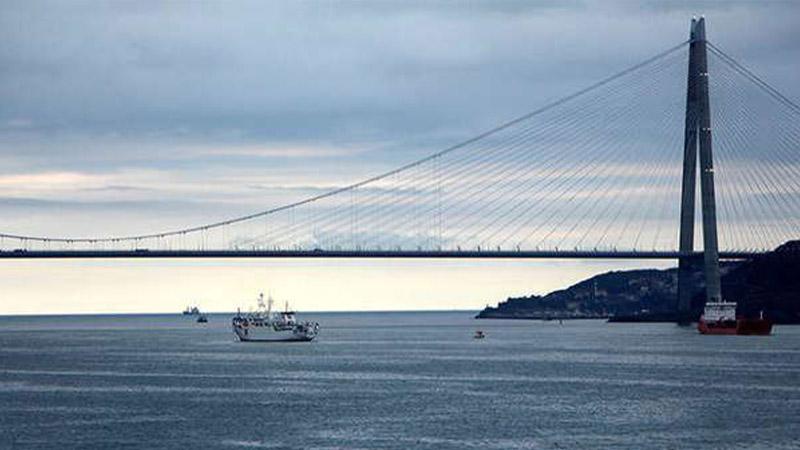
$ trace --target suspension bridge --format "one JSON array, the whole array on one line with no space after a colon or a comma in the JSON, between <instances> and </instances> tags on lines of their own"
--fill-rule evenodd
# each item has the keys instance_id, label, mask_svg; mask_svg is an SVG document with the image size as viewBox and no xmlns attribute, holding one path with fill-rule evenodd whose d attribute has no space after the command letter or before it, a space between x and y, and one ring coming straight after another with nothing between
<instances>
[{"instance_id":1,"label":"suspension bridge","mask_svg":"<svg viewBox=\"0 0 800 450\"><path fill-rule=\"evenodd\" d=\"M0 233L0 258L337 257L380 258L610 258L679 259L681 272L703 259L711 297L718 298L718 259L752 258L798 236L800 214L800 107L705 37L705 19L693 19L689 39L576 92L448 148L366 180L249 215L186 228L121 236L41 236L10 232Z\"/></svg>"}]
</instances>

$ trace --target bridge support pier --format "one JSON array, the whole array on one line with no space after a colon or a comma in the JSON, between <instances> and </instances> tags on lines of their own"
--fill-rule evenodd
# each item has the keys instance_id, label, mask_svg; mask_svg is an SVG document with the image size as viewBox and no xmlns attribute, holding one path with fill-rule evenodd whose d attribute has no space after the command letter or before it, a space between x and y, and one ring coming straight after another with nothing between
<instances>
[{"instance_id":1,"label":"bridge support pier","mask_svg":"<svg viewBox=\"0 0 800 450\"><path fill-rule=\"evenodd\" d=\"M689 62L687 85L684 150L679 250L684 254L693 252L697 166L697 157L699 152L700 167L703 237L704 272L706 281L706 302L721 301L721 291L714 183L707 59L706 39L704 18L692 20L690 35ZM692 280L693 262L692 257L681 257L679 261L677 310L679 323L688 324L691 320L691 298L695 291Z\"/></svg>"},{"instance_id":2,"label":"bridge support pier","mask_svg":"<svg viewBox=\"0 0 800 450\"><path fill-rule=\"evenodd\" d=\"M697 291L696 278L697 269L701 266L703 259L703 255L695 255L691 256L684 256L679 258L677 295L678 293L677 323L681 325L690 325L694 317L692 317L691 304L692 298Z\"/></svg>"}]
</instances>

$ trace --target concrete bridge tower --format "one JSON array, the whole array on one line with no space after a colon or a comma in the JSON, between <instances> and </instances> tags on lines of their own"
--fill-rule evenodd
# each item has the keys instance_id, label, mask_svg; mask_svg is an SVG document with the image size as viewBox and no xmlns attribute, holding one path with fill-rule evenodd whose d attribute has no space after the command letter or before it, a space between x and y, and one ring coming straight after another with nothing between
<instances>
[{"instance_id":1,"label":"concrete bridge tower","mask_svg":"<svg viewBox=\"0 0 800 450\"><path fill-rule=\"evenodd\" d=\"M705 22L703 17L691 21L685 126L679 249L682 253L691 253L694 249L694 236L697 160L699 152L700 171L703 247L703 263L706 286L706 302L721 301L721 291L714 184L714 174L712 150L712 137L709 92ZM700 262L689 256L683 256L679 259L678 282L678 322L687 323L691 320L690 311L690 302L694 290L691 276L692 270Z\"/></svg>"}]
</instances>

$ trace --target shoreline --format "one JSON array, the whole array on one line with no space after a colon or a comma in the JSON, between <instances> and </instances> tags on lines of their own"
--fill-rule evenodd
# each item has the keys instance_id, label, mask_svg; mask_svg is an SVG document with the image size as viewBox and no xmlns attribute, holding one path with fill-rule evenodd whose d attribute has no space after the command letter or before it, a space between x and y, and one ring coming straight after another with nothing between
<instances>
[{"instance_id":1,"label":"shoreline","mask_svg":"<svg viewBox=\"0 0 800 450\"><path fill-rule=\"evenodd\" d=\"M190 315L185 315L178 311L176 312L130 312L108 313L40 313L17 314L0 314L0 319L9 318L30 318L75 317L98 317L121 316L181 316L194 317ZM300 311L304 314L370 314L374 313L389 314L430 313L463 313L476 314L480 310L472 309L432 309L430 310L346 310L339 311L333 310L327 311ZM211 312L203 312L203 314L210 315L236 315L237 311L215 311Z\"/></svg>"}]
</instances>

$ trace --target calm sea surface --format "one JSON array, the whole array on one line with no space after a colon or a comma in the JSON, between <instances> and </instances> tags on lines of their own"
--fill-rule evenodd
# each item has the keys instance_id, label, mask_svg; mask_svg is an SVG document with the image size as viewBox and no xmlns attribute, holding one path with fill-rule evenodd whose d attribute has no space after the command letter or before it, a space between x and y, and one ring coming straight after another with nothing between
<instances>
[{"instance_id":1,"label":"calm sea surface","mask_svg":"<svg viewBox=\"0 0 800 450\"><path fill-rule=\"evenodd\" d=\"M694 330L666 324L607 324L601 321L545 322L472 320L471 313L440 313L354 313L304 314L299 318L321 322L322 332L315 343L277 344L236 343L229 328L230 315L212 315L205 326L179 315L33 317L0 317L0 448L297 448L322 449L719 448L800 448L800 327L777 327L772 337L699 336ZM471 339L478 327L488 332L485 341Z\"/></svg>"}]
</instances>

